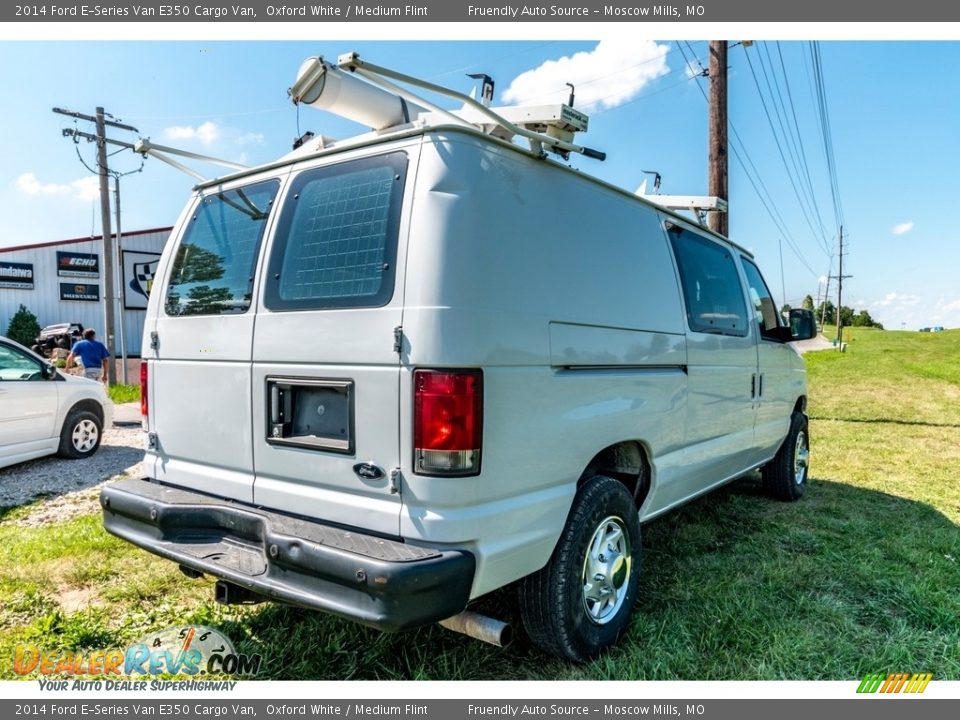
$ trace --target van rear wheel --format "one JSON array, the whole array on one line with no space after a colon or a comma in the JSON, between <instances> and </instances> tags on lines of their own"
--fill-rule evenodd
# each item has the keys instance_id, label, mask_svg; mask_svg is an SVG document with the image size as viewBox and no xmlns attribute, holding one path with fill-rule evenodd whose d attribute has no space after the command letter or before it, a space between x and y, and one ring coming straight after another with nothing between
<instances>
[{"instance_id":1,"label":"van rear wheel","mask_svg":"<svg viewBox=\"0 0 960 720\"><path fill-rule=\"evenodd\" d=\"M532 642L545 652L579 663L588 661L616 642L627 628L636 598L639 581L640 529L637 510L631 494L621 482L605 476L596 476L578 491L565 527L549 562L543 569L525 578L520 587L520 607L523 624Z\"/></svg>"},{"instance_id":2,"label":"van rear wheel","mask_svg":"<svg viewBox=\"0 0 960 720\"><path fill-rule=\"evenodd\" d=\"M808 423L806 416L802 413L796 411L791 418L790 431L776 455L762 470L764 486L768 494L775 499L792 502L800 499L804 494L808 478L810 457Z\"/></svg>"}]
</instances>

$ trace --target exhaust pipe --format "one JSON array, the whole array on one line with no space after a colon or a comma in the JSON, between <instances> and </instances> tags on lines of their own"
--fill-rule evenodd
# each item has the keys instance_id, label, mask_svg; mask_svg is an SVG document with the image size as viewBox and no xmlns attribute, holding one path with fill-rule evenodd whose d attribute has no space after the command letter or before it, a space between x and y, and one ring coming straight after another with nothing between
<instances>
[{"instance_id":1,"label":"exhaust pipe","mask_svg":"<svg viewBox=\"0 0 960 720\"><path fill-rule=\"evenodd\" d=\"M257 604L268 600L267 598L255 592L241 586L222 580L218 580L215 585L214 592L216 602L226 605L248 605Z\"/></svg>"},{"instance_id":2,"label":"exhaust pipe","mask_svg":"<svg viewBox=\"0 0 960 720\"><path fill-rule=\"evenodd\" d=\"M493 618L469 611L464 611L456 615L441 621L438 624L447 629L499 647L504 647L512 641L512 630L509 624Z\"/></svg>"}]
</instances>

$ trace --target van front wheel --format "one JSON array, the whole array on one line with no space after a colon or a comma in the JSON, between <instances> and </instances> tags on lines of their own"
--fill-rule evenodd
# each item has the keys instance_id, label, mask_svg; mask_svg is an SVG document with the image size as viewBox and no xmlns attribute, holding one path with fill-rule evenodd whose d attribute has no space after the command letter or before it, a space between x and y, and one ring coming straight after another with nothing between
<instances>
[{"instance_id":1,"label":"van front wheel","mask_svg":"<svg viewBox=\"0 0 960 720\"><path fill-rule=\"evenodd\" d=\"M525 578L520 587L520 609L524 626L531 640L543 651L579 663L588 661L617 641L627 628L636 598L639 580L640 528L637 510L631 494L621 482L605 476L596 476L578 490L565 527L549 562L543 569Z\"/></svg>"},{"instance_id":2,"label":"van front wheel","mask_svg":"<svg viewBox=\"0 0 960 720\"><path fill-rule=\"evenodd\" d=\"M777 454L762 470L763 481L767 493L773 498L784 501L796 501L803 496L807 484L809 469L809 435L807 418L803 413L795 412L791 418L790 430Z\"/></svg>"}]
</instances>

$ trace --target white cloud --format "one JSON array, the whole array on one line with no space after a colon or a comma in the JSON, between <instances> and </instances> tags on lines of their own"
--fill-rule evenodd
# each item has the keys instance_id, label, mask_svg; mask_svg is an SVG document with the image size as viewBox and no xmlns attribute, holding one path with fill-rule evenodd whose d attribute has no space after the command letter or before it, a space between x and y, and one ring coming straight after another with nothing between
<instances>
[{"instance_id":1,"label":"white cloud","mask_svg":"<svg viewBox=\"0 0 960 720\"><path fill-rule=\"evenodd\" d=\"M248 132L236 138L235 142L240 145L255 144L262 144L265 139L264 133Z\"/></svg>"},{"instance_id":2,"label":"white cloud","mask_svg":"<svg viewBox=\"0 0 960 720\"><path fill-rule=\"evenodd\" d=\"M31 195L49 195L66 194L70 192L70 186L56 183L41 183L33 172L20 174L15 183L17 189L26 194Z\"/></svg>"},{"instance_id":3,"label":"white cloud","mask_svg":"<svg viewBox=\"0 0 960 720\"><path fill-rule=\"evenodd\" d=\"M891 233L894 235L901 235L905 234L909 232L913 229L914 225L913 221L906 222L895 225L891 228Z\"/></svg>"},{"instance_id":4,"label":"white cloud","mask_svg":"<svg viewBox=\"0 0 960 720\"><path fill-rule=\"evenodd\" d=\"M73 181L67 184L55 183L45 183L40 181L32 171L20 175L15 182L16 188L27 195L69 195L76 199L83 201L89 201L99 197L99 178L95 176L87 176Z\"/></svg>"},{"instance_id":5,"label":"white cloud","mask_svg":"<svg viewBox=\"0 0 960 720\"><path fill-rule=\"evenodd\" d=\"M668 72L666 61L668 45L647 40L629 39L601 40L592 51L584 51L545 62L538 67L523 73L513 80L502 96L505 102L518 105L549 104L567 101L569 93L566 83L572 83L576 89L576 107L583 109L596 109L613 108L630 100L652 81Z\"/></svg>"},{"instance_id":6,"label":"white cloud","mask_svg":"<svg viewBox=\"0 0 960 720\"><path fill-rule=\"evenodd\" d=\"M218 125L211 121L207 121L195 127L191 126L173 126L165 128L163 132L166 138L173 140L190 140L194 139L198 140L205 145L209 145L215 141L220 135L220 129Z\"/></svg>"},{"instance_id":7,"label":"white cloud","mask_svg":"<svg viewBox=\"0 0 960 720\"><path fill-rule=\"evenodd\" d=\"M98 176L88 176L71 182L71 188L76 198L85 201L89 201L99 198L100 190Z\"/></svg>"},{"instance_id":8,"label":"white cloud","mask_svg":"<svg viewBox=\"0 0 960 720\"><path fill-rule=\"evenodd\" d=\"M885 294L884 299L872 302L870 307L878 308L901 307L906 307L916 305L920 300L919 296L908 294L903 294L893 292Z\"/></svg>"}]
</instances>

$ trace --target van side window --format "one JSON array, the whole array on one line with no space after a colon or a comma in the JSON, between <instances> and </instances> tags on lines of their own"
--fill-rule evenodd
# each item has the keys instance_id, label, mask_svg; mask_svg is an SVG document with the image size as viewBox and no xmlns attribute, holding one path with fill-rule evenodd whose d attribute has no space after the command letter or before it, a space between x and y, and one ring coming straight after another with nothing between
<instances>
[{"instance_id":1,"label":"van side window","mask_svg":"<svg viewBox=\"0 0 960 720\"><path fill-rule=\"evenodd\" d=\"M741 284L734 259L730 252L720 244L674 225L668 232L677 262L684 296L689 327L691 331L744 337L748 334L746 307Z\"/></svg>"},{"instance_id":2,"label":"van side window","mask_svg":"<svg viewBox=\"0 0 960 720\"><path fill-rule=\"evenodd\" d=\"M770 333L781 325L774 300L757 266L748 258L741 256L748 287L749 294L754 307L755 318L762 337L775 337Z\"/></svg>"},{"instance_id":3,"label":"van side window","mask_svg":"<svg viewBox=\"0 0 960 720\"><path fill-rule=\"evenodd\" d=\"M214 315L246 312L251 305L254 268L266 221L279 185L278 181L268 181L251 186L205 195L188 224L175 256L166 293L165 310L170 316L199 315Z\"/></svg>"},{"instance_id":4,"label":"van side window","mask_svg":"<svg viewBox=\"0 0 960 720\"><path fill-rule=\"evenodd\" d=\"M388 303L393 294L400 212L407 159L403 152L304 171L293 180L280 220L269 267L265 298L265 306L272 310L318 309L340 307L379 307Z\"/></svg>"}]
</instances>

